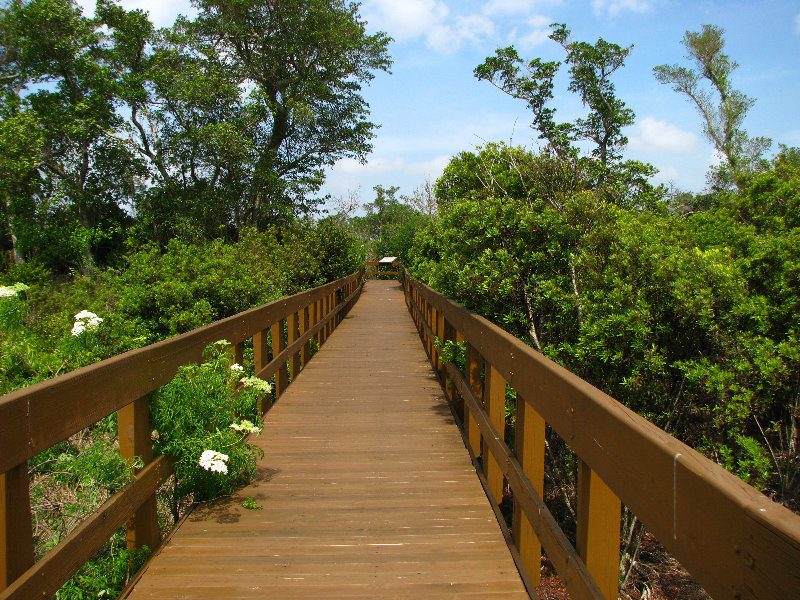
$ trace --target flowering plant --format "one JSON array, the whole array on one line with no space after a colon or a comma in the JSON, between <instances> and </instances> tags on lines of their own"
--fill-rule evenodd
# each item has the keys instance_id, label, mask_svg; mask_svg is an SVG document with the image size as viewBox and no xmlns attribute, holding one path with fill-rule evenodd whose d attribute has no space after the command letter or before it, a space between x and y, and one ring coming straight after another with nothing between
<instances>
[{"instance_id":1,"label":"flowering plant","mask_svg":"<svg viewBox=\"0 0 800 600\"><path fill-rule=\"evenodd\" d=\"M154 449L158 452L176 457L176 495L182 498L190 497L195 501L212 499L220 495L231 493L235 487L248 483L255 474L256 457L261 451L248 441L248 435L261 433L255 423L259 421L258 399L265 391L240 383L246 368L233 362L233 353L230 344L220 340L205 348L203 364L182 366L173 381L158 390L151 401L151 419L154 430Z\"/></svg>"},{"instance_id":2,"label":"flowering plant","mask_svg":"<svg viewBox=\"0 0 800 600\"><path fill-rule=\"evenodd\" d=\"M104 320L94 313L86 310L82 310L74 316L75 320L71 331L71 335L76 337L82 334L86 331L93 331L97 329Z\"/></svg>"}]
</instances>

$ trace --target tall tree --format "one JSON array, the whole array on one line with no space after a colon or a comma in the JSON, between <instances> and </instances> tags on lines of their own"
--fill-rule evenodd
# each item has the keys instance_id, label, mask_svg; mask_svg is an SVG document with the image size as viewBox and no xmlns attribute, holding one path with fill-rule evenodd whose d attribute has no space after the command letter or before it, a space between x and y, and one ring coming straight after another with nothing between
<instances>
[{"instance_id":1,"label":"tall tree","mask_svg":"<svg viewBox=\"0 0 800 600\"><path fill-rule=\"evenodd\" d=\"M140 200L140 212L156 233L168 223L174 224L167 236L190 229L202 238L219 234L220 229L263 228L270 222L288 219L313 209L313 195L321 188L324 167L343 157L365 158L376 126L368 120L368 105L360 94L361 86L373 78L375 70L389 70L390 60L386 49L390 40L383 32L368 36L358 14L358 5L340 0L200 1L197 20L179 19L172 29L154 33L140 14L126 13L106 0L103 14L115 40L115 65L130 112L129 137L137 152L151 164L156 186Z\"/></svg>"},{"instance_id":2,"label":"tall tree","mask_svg":"<svg viewBox=\"0 0 800 600\"><path fill-rule=\"evenodd\" d=\"M15 259L19 261L26 250L29 254L51 253L61 263L53 266L89 269L126 216L120 205L128 200L130 178L125 167L131 163L123 146L107 137L104 132L115 128L119 120L115 108L115 93L103 57L104 36L93 19L86 19L73 0L32 0L12 3L3 11L5 37L2 112L2 144L7 150L4 171L11 176L5 182L5 204L13 229ZM24 158L19 152L27 144Z\"/></svg>"},{"instance_id":3,"label":"tall tree","mask_svg":"<svg viewBox=\"0 0 800 600\"><path fill-rule=\"evenodd\" d=\"M729 188L733 184L738 185L737 176L750 171L762 170L768 166L762 159L762 154L771 146L771 140L763 137L750 138L742 126L748 111L754 105L754 100L732 87L731 74L739 65L723 52L725 47L724 31L721 27L705 24L700 32L686 31L682 43L688 53L687 58L694 64L695 69L677 65L661 65L654 68L655 77L659 82L672 85L675 91L684 95L693 103L703 119L703 132L725 161L721 168L711 172L712 187Z\"/></svg>"},{"instance_id":4,"label":"tall tree","mask_svg":"<svg viewBox=\"0 0 800 600\"><path fill-rule=\"evenodd\" d=\"M486 80L513 97L525 100L533 113L532 127L539 131L539 137L547 142L545 153L551 154L561 161L567 161L581 168L587 173L586 186L598 190L608 199L623 204L632 201L631 188L640 191L647 189L646 177L656 172L651 166L634 161L622 161L622 150L628 142L622 128L633 123L635 115L616 94L612 76L624 63L632 48L610 43L601 38L594 44L571 40L569 29L563 24L554 23L550 38L566 51L565 63L569 65L569 90L577 94L589 111L587 117L576 119L574 123L566 122L560 123L555 120L556 109L551 107L555 78L562 63L535 58L525 64L513 46L498 51L475 69L475 76L480 80ZM576 143L582 139L592 144L591 160L582 159Z\"/></svg>"},{"instance_id":5,"label":"tall tree","mask_svg":"<svg viewBox=\"0 0 800 600\"><path fill-rule=\"evenodd\" d=\"M250 131L254 152L246 209L249 224L260 227L273 218L309 209L307 197L318 190L323 180L323 168L344 157L366 158L375 125L368 121L368 105L360 94L361 86L373 78L376 70L388 70L390 63L387 49L390 39L383 32L368 36L358 13L358 3L341 0L278 0L253 2L248 0L201 0L198 33L219 44L221 54L242 77L242 84L251 90L247 98L249 111L258 118Z\"/></svg>"}]
</instances>

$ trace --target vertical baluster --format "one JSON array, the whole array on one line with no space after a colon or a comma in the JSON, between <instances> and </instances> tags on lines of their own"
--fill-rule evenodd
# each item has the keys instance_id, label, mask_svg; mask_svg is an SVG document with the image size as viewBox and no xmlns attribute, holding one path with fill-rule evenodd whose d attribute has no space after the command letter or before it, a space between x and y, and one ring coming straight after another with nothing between
<instances>
[{"instance_id":1,"label":"vertical baluster","mask_svg":"<svg viewBox=\"0 0 800 600\"><path fill-rule=\"evenodd\" d=\"M587 464L580 460L578 474L577 550L607 600L616 600L618 596L618 574L619 570L621 502L605 483Z\"/></svg>"},{"instance_id":2,"label":"vertical baluster","mask_svg":"<svg viewBox=\"0 0 800 600\"><path fill-rule=\"evenodd\" d=\"M447 387L445 363L443 356L443 350L446 339L445 328L445 319L444 315L441 311L437 311L436 328L436 332L441 344L442 344L437 353L437 369L441 380L445 386L445 389Z\"/></svg>"},{"instance_id":3,"label":"vertical baluster","mask_svg":"<svg viewBox=\"0 0 800 600\"><path fill-rule=\"evenodd\" d=\"M435 331L437 319L436 318L436 309L431 305L426 303L428 308L427 315L427 323L431 333L428 339L428 348L429 358L435 370L436 368L436 356L435 339L436 331Z\"/></svg>"},{"instance_id":4,"label":"vertical baluster","mask_svg":"<svg viewBox=\"0 0 800 600\"><path fill-rule=\"evenodd\" d=\"M525 474L541 498L543 494L545 457L545 421L518 393L516 404L516 441L515 446L516 456L522 467ZM535 585L539 585L541 564L541 545L528 519L515 501L513 526L514 538L529 575Z\"/></svg>"},{"instance_id":5,"label":"vertical baluster","mask_svg":"<svg viewBox=\"0 0 800 600\"><path fill-rule=\"evenodd\" d=\"M315 324L320 322L324 316L323 305L323 299L319 299L314 303L315 311ZM318 346L321 346L323 339L323 333L322 329L317 331L316 336Z\"/></svg>"},{"instance_id":6,"label":"vertical baluster","mask_svg":"<svg viewBox=\"0 0 800 600\"><path fill-rule=\"evenodd\" d=\"M288 317L288 345L290 345L296 341L299 337L299 320L297 312L293 312ZM293 381L298 375L301 369L300 358L301 351L297 351L291 355L289 362L290 364L290 376Z\"/></svg>"},{"instance_id":7,"label":"vertical baluster","mask_svg":"<svg viewBox=\"0 0 800 600\"><path fill-rule=\"evenodd\" d=\"M234 362L240 365L243 365L243 360L244 342L240 342L234 345Z\"/></svg>"},{"instance_id":8,"label":"vertical baluster","mask_svg":"<svg viewBox=\"0 0 800 600\"><path fill-rule=\"evenodd\" d=\"M302 315L299 321L301 337L309 329L310 317L309 306L306 306L302 311ZM304 368L310 358L311 348L309 339L303 346L301 354L301 363Z\"/></svg>"},{"instance_id":9,"label":"vertical baluster","mask_svg":"<svg viewBox=\"0 0 800 600\"><path fill-rule=\"evenodd\" d=\"M286 343L284 335L283 320L279 320L278 322L271 325L271 332L273 355L275 357L286 348ZM282 395L286 388L288 383L287 378L287 370L285 364L281 364L278 369L275 375L274 390L276 400Z\"/></svg>"},{"instance_id":10,"label":"vertical baluster","mask_svg":"<svg viewBox=\"0 0 800 600\"><path fill-rule=\"evenodd\" d=\"M27 462L0 474L0 593L34 564L33 539Z\"/></svg>"},{"instance_id":11,"label":"vertical baluster","mask_svg":"<svg viewBox=\"0 0 800 600\"><path fill-rule=\"evenodd\" d=\"M498 371L492 365L486 362L486 378L484 400L485 409L491 421L501 438L504 436L505 424L505 413L506 381ZM502 500L503 484L503 474L497 461L484 444L483 451L484 463L484 469L490 490L495 499L499 504Z\"/></svg>"},{"instance_id":12,"label":"vertical baluster","mask_svg":"<svg viewBox=\"0 0 800 600\"><path fill-rule=\"evenodd\" d=\"M315 301L309 305L309 329L313 328L317 324L318 320L318 312L317 310L319 302ZM312 337L312 339L318 340L319 335L317 331Z\"/></svg>"},{"instance_id":13,"label":"vertical baluster","mask_svg":"<svg viewBox=\"0 0 800 600\"><path fill-rule=\"evenodd\" d=\"M478 351L469 343L467 343L466 352L466 376L471 389L480 403L483 396L483 383L481 377L484 362L482 357ZM479 456L481 452L481 433L477 422L469 410L465 410L465 427L472 452L474 456Z\"/></svg>"},{"instance_id":14,"label":"vertical baluster","mask_svg":"<svg viewBox=\"0 0 800 600\"><path fill-rule=\"evenodd\" d=\"M458 334L450 322L443 318L443 336L445 344L448 342L457 342ZM446 382L446 391L448 398L451 402L455 402L456 398L456 390L454 382L450 378L446 376L446 369L443 368L443 374L445 374Z\"/></svg>"},{"instance_id":15,"label":"vertical baluster","mask_svg":"<svg viewBox=\"0 0 800 600\"><path fill-rule=\"evenodd\" d=\"M254 361L254 372L257 374L269 363L268 329L264 329L254 334L253 339ZM264 403L265 397L259 394L258 404L259 414L265 413Z\"/></svg>"},{"instance_id":16,"label":"vertical baluster","mask_svg":"<svg viewBox=\"0 0 800 600\"><path fill-rule=\"evenodd\" d=\"M123 458L132 460L136 457L140 457L145 465L151 462L153 458L149 404L149 398L146 396L138 399L117 411L118 437L120 454ZM132 518L127 524L127 547L132 550L146 546L154 550L158 545L160 540L160 533L158 527L156 494L154 493L137 509Z\"/></svg>"}]
</instances>

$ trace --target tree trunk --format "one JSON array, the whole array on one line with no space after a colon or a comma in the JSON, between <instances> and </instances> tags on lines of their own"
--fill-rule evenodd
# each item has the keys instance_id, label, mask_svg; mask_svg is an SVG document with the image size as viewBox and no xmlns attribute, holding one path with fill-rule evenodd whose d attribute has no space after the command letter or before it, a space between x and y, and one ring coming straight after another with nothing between
<instances>
[{"instance_id":1,"label":"tree trunk","mask_svg":"<svg viewBox=\"0 0 800 600\"><path fill-rule=\"evenodd\" d=\"M12 243L12 253L14 264L19 265L25 263L24 258L19 251L18 243L18 239L15 234L11 210L10 201L6 194L4 201L7 220L7 224Z\"/></svg>"}]
</instances>

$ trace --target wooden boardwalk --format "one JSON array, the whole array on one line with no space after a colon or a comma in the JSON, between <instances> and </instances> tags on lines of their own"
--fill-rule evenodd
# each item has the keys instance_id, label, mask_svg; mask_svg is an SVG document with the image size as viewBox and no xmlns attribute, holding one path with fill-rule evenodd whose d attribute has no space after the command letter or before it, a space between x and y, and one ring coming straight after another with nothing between
<instances>
[{"instance_id":1,"label":"wooden boardwalk","mask_svg":"<svg viewBox=\"0 0 800 600\"><path fill-rule=\"evenodd\" d=\"M266 416L264 433L255 440L264 451L257 480L234 496L195 510L151 561L128 598L238 598L333 599L358 598L529 598L405 306L401 287L394 281L370 281L351 312ZM254 497L263 510L245 510L240 504L246 497Z\"/></svg>"}]
</instances>

